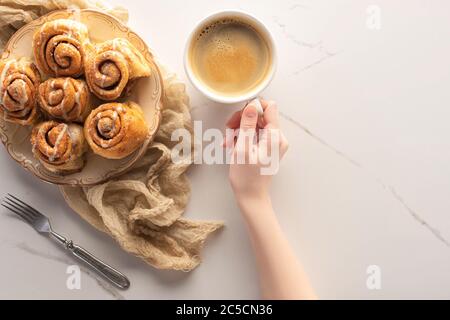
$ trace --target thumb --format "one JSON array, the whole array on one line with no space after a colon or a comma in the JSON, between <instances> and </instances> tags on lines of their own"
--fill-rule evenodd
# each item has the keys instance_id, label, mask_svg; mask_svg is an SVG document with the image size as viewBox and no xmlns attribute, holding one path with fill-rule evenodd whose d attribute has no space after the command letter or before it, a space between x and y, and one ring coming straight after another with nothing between
<instances>
[{"instance_id":1,"label":"thumb","mask_svg":"<svg viewBox=\"0 0 450 320\"><path fill-rule=\"evenodd\" d=\"M256 129L258 118L258 114L257 110L254 105L250 104L246 106L242 112L242 116L241 118L239 131L237 140L236 145L237 150L246 152L250 152L251 148L255 143L254 142L256 133Z\"/></svg>"},{"instance_id":2,"label":"thumb","mask_svg":"<svg viewBox=\"0 0 450 320\"><path fill-rule=\"evenodd\" d=\"M256 129L256 127L258 119L258 113L256 108L253 103L249 103L244 109L242 113L242 115L240 123L240 129L243 131L250 129Z\"/></svg>"}]
</instances>

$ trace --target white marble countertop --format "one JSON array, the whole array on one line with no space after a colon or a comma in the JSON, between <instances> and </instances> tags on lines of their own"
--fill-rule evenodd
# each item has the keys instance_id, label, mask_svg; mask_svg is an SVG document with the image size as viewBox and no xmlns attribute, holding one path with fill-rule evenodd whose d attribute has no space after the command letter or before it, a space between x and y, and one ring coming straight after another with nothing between
<instances>
[{"instance_id":1,"label":"white marble countertop","mask_svg":"<svg viewBox=\"0 0 450 320\"><path fill-rule=\"evenodd\" d=\"M189 31L200 18L220 9L237 8L251 12L266 22L275 36L279 53L279 67L275 79L263 95L278 102L283 115L282 125L290 142L290 150L273 185L273 201L282 225L296 251L301 257L321 298L450 298L450 84L449 3L443 0L429 1L311 1L214 1L198 0L191 2L168 0L149 7L150 2L114 0L130 9L130 26L142 36L165 63L169 65L185 79L182 63L184 43ZM122 251L112 239L94 230L67 207L56 187L42 182L21 168L2 150L0 154L1 173L0 194L10 192L21 196L49 215L56 230L66 235L129 275L133 286L127 291L118 291L83 270L80 290L68 290L66 268L75 262L52 242L34 232L25 224L2 211L0 215L0 266L1 298L20 298L109 299L258 298L258 288L254 262L246 232L228 184L226 166L195 166L190 170L193 192L186 214L190 218L224 219L227 227L209 240L204 251L204 262L190 274L156 270ZM223 129L225 120L238 106L221 106L210 102L189 86L194 118L203 120L204 128L215 127ZM381 290L369 290L366 284L367 267L375 264L381 269ZM381 14L380 28L370 20L369 4L376 4Z\"/></svg>"}]
</instances>

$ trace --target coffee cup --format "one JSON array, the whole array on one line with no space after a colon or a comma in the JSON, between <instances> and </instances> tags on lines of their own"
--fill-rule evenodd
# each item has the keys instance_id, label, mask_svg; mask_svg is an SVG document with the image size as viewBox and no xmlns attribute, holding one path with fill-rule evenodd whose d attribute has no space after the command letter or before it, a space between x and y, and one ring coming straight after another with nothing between
<instances>
[{"instance_id":1,"label":"coffee cup","mask_svg":"<svg viewBox=\"0 0 450 320\"><path fill-rule=\"evenodd\" d=\"M227 10L210 15L199 22L189 36L186 44L184 56L184 66L188 78L197 89L210 99L222 103L235 103L249 100L258 96L270 83L275 73L276 67L276 51L273 37L267 27L259 20L253 16L242 11L232 10Z\"/></svg>"}]
</instances>

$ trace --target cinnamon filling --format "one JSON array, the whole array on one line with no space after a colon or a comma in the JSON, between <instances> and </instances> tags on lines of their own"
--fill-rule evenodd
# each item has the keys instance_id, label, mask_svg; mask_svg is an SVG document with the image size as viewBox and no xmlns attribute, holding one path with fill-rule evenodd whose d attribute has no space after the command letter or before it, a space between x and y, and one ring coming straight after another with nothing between
<instances>
[{"instance_id":1,"label":"cinnamon filling","mask_svg":"<svg viewBox=\"0 0 450 320\"><path fill-rule=\"evenodd\" d=\"M20 105L18 106L22 106L25 105L27 101L28 103L29 97L28 99L30 92L28 85L24 80L20 79L17 79L10 83L6 91L9 97L14 103Z\"/></svg>"},{"instance_id":2,"label":"cinnamon filling","mask_svg":"<svg viewBox=\"0 0 450 320\"><path fill-rule=\"evenodd\" d=\"M110 90L114 89L121 80L121 74L120 70L115 63L111 60L107 60L100 65L99 69L102 76L99 80L99 86L104 89L106 90Z\"/></svg>"},{"instance_id":3,"label":"cinnamon filling","mask_svg":"<svg viewBox=\"0 0 450 320\"><path fill-rule=\"evenodd\" d=\"M122 141L124 134L125 134L124 129L122 126L122 115L125 111L122 107L118 106L108 108L106 107L101 108L93 117L93 118L89 124L86 124L90 127L89 131L93 141L98 146L102 148L111 148L115 146Z\"/></svg>"},{"instance_id":4,"label":"cinnamon filling","mask_svg":"<svg viewBox=\"0 0 450 320\"><path fill-rule=\"evenodd\" d=\"M116 120L110 117L104 117L100 119L99 119L96 127L98 135L104 139L107 140L113 139L117 134L120 129L120 121L116 116Z\"/></svg>"},{"instance_id":5,"label":"cinnamon filling","mask_svg":"<svg viewBox=\"0 0 450 320\"><path fill-rule=\"evenodd\" d=\"M52 124L49 124L48 127L43 129L50 129L46 132L44 132L45 138L45 145L39 144L39 148L42 153L47 157L49 162L57 162L62 160L66 157L71 155L68 154L70 141L70 137L67 131L68 129L67 124L59 124L52 127Z\"/></svg>"},{"instance_id":6,"label":"cinnamon filling","mask_svg":"<svg viewBox=\"0 0 450 320\"><path fill-rule=\"evenodd\" d=\"M50 106L54 106L58 105L62 102L64 97L64 93L62 89L56 89L58 90L51 91L48 96L48 98L47 100Z\"/></svg>"},{"instance_id":7,"label":"cinnamon filling","mask_svg":"<svg viewBox=\"0 0 450 320\"><path fill-rule=\"evenodd\" d=\"M45 58L50 69L54 71L56 74L67 75L74 73L79 72L82 66L82 56L80 51L79 44L77 40L68 38L67 35L57 35L49 39L46 45L44 50L45 54Z\"/></svg>"}]
</instances>

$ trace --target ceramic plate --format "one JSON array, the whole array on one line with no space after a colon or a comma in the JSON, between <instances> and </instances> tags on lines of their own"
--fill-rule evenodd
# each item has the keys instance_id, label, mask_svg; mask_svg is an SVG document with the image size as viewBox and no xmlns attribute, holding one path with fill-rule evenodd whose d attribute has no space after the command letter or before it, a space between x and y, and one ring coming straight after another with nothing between
<instances>
[{"instance_id":1,"label":"ceramic plate","mask_svg":"<svg viewBox=\"0 0 450 320\"><path fill-rule=\"evenodd\" d=\"M87 25L92 42L97 43L118 37L127 39L142 52L152 67L152 75L148 78L140 79L133 89L133 94L127 99L137 102L143 109L149 129L149 133L145 142L142 147L126 158L118 160L109 160L96 155L91 150L87 153L85 166L81 172L64 176L54 174L48 171L33 157L30 139L31 128L9 123L0 118L0 137L8 152L14 160L41 179L51 183L63 185L92 185L97 184L126 172L137 161L142 157L158 128L161 117L161 101L163 92L162 79L158 68L154 61L151 51L140 37L117 19L109 15L98 11L86 9L79 11L56 11L42 17L24 26L13 35L7 44L2 58L17 58L25 56L34 59L31 45L34 32L47 21L62 18L66 18L78 20Z\"/></svg>"}]
</instances>

